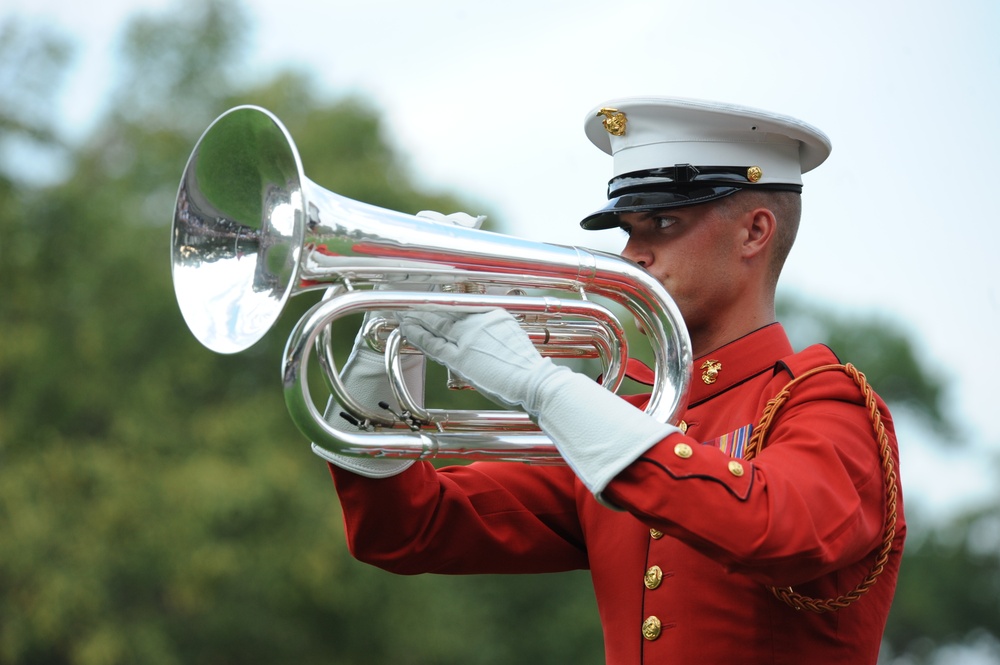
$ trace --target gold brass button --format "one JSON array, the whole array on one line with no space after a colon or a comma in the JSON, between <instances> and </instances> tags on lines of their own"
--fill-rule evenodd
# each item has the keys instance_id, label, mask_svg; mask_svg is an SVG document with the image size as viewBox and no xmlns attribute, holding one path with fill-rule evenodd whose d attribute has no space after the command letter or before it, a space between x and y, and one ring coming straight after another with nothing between
<instances>
[{"instance_id":1,"label":"gold brass button","mask_svg":"<svg viewBox=\"0 0 1000 665\"><path fill-rule=\"evenodd\" d=\"M737 477L740 477L744 475L744 468L740 462L735 460L731 460L728 464L728 469L731 474Z\"/></svg>"},{"instance_id":2,"label":"gold brass button","mask_svg":"<svg viewBox=\"0 0 1000 665\"><path fill-rule=\"evenodd\" d=\"M660 620L655 616L650 616L645 619L642 625L642 634L645 639L651 641L655 640L660 636L662 628Z\"/></svg>"},{"instance_id":3,"label":"gold brass button","mask_svg":"<svg viewBox=\"0 0 1000 665\"><path fill-rule=\"evenodd\" d=\"M747 179L752 183L756 183L761 179L762 175L762 169L758 166L750 166L747 171Z\"/></svg>"},{"instance_id":4,"label":"gold brass button","mask_svg":"<svg viewBox=\"0 0 1000 665\"><path fill-rule=\"evenodd\" d=\"M675 445L674 450L675 455L683 459L689 458L693 455L693 451L690 445L683 443L679 443Z\"/></svg>"},{"instance_id":5,"label":"gold brass button","mask_svg":"<svg viewBox=\"0 0 1000 665\"><path fill-rule=\"evenodd\" d=\"M682 420L678 423L678 427L682 433L687 433L688 428L688 424L683 420Z\"/></svg>"},{"instance_id":6,"label":"gold brass button","mask_svg":"<svg viewBox=\"0 0 1000 665\"><path fill-rule=\"evenodd\" d=\"M657 540L663 537L664 533L654 528L650 528L650 535L652 539Z\"/></svg>"},{"instance_id":7,"label":"gold brass button","mask_svg":"<svg viewBox=\"0 0 1000 665\"><path fill-rule=\"evenodd\" d=\"M653 565L645 571L644 580L644 584L649 591L655 589L661 584L663 576L661 568L657 565Z\"/></svg>"}]
</instances>

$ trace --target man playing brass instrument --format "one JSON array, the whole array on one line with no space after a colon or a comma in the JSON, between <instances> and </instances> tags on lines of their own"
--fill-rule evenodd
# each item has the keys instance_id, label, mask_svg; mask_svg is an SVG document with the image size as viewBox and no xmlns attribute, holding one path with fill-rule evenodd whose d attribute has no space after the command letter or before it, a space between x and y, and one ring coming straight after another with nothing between
<instances>
[{"instance_id":1,"label":"man playing brass instrument","mask_svg":"<svg viewBox=\"0 0 1000 665\"><path fill-rule=\"evenodd\" d=\"M689 399L677 425L659 422L643 412L645 397L618 397L586 377L541 357L508 313L407 312L401 319L406 339L498 402L527 410L556 445L569 467L490 462L438 469L425 462L328 457L345 516L349 547L356 558L398 573L521 573L590 569L603 627L607 663L875 663L896 583L905 532L894 429L884 403L822 345L795 353L774 313L776 282L799 225L801 175L824 162L831 146L822 132L791 118L740 107L689 100L655 98L614 101L592 111L584 125L589 139L614 158L608 205L581 222L585 229L621 228L628 237L622 254L660 279L684 316L695 358ZM374 403L387 397L379 356L358 344L344 372L345 381Z\"/></svg>"}]
</instances>

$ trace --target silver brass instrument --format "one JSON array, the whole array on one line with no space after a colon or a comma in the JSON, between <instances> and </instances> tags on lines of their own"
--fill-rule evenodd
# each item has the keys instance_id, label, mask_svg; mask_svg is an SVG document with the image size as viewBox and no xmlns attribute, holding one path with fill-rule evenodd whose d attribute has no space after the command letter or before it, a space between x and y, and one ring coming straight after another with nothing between
<instances>
[{"instance_id":1,"label":"silver brass instrument","mask_svg":"<svg viewBox=\"0 0 1000 665\"><path fill-rule=\"evenodd\" d=\"M436 222L355 201L326 190L306 178L296 146L282 123L266 110L245 105L224 113L207 129L192 152L179 186L172 228L172 274L178 302L187 326L203 345L218 353L236 353L253 345L274 325L289 297L309 290L326 289L326 296L302 317L287 342L281 369L286 402L294 422L321 452L373 457L493 459L558 463L562 460L551 441L522 413L502 410L481 412L427 409L410 395L400 374L401 355L414 352L387 318L370 321L368 344L385 352L390 385L404 413L390 414L359 403L345 390L334 360L331 322L361 312L392 312L416 308L459 307L470 309L504 307L518 318L543 355L600 359L604 367L604 385L616 392L623 381L628 342L615 314L587 297L594 294L623 306L643 327L653 349L655 380L647 413L664 422L675 420L686 395L691 363L690 342L678 310L660 283L639 266L616 256L575 247L531 242L495 233ZM306 378L312 348L335 402L362 424L355 433L334 429L315 405ZM571 292L578 297L568 299L526 294L525 289ZM428 290L388 290L390 285L403 283Z\"/></svg>"}]
</instances>

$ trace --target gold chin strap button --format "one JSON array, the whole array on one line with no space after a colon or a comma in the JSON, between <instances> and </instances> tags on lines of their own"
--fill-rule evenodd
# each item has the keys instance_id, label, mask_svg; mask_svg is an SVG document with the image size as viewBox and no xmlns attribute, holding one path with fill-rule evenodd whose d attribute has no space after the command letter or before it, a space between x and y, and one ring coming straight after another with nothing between
<instances>
[{"instance_id":1,"label":"gold chin strap button","mask_svg":"<svg viewBox=\"0 0 1000 665\"><path fill-rule=\"evenodd\" d=\"M754 183L758 182L762 176L762 169L758 166L750 166L747 171L747 178L749 182Z\"/></svg>"},{"instance_id":2,"label":"gold chin strap button","mask_svg":"<svg viewBox=\"0 0 1000 665\"><path fill-rule=\"evenodd\" d=\"M655 640L661 635L662 627L660 620L655 616L649 616L644 621L642 625L642 633L644 638L649 641Z\"/></svg>"},{"instance_id":3,"label":"gold chin strap button","mask_svg":"<svg viewBox=\"0 0 1000 665\"><path fill-rule=\"evenodd\" d=\"M746 471L743 466L738 460L731 460L728 464L728 469L731 474L736 477L742 477Z\"/></svg>"},{"instance_id":4,"label":"gold chin strap button","mask_svg":"<svg viewBox=\"0 0 1000 665\"><path fill-rule=\"evenodd\" d=\"M650 535L652 539L657 540L661 539L664 535L664 533L654 528L650 528Z\"/></svg>"},{"instance_id":5,"label":"gold chin strap button","mask_svg":"<svg viewBox=\"0 0 1000 665\"><path fill-rule=\"evenodd\" d=\"M659 587L662 581L663 575L662 569L658 565L653 565L647 569L644 575L644 584L647 589L653 590Z\"/></svg>"},{"instance_id":6,"label":"gold chin strap button","mask_svg":"<svg viewBox=\"0 0 1000 665\"><path fill-rule=\"evenodd\" d=\"M683 459L690 458L693 454L693 450L689 444L683 443L679 443L675 445L674 450L675 455Z\"/></svg>"}]
</instances>

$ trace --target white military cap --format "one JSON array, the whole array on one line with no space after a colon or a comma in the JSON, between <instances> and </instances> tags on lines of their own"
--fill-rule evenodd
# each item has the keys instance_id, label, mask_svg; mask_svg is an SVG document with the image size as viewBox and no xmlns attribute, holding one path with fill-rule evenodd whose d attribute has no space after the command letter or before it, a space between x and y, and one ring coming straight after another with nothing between
<instances>
[{"instance_id":1,"label":"white military cap","mask_svg":"<svg viewBox=\"0 0 1000 665\"><path fill-rule=\"evenodd\" d=\"M820 165L831 153L831 141L819 130L797 119L756 109L722 103L680 98L642 97L608 101L590 112L585 120L585 133L595 145L613 157L613 176L608 185L608 205L581 221L584 229L604 229L618 226L617 213L686 206L713 201L745 188L802 192L802 174Z\"/></svg>"}]
</instances>

